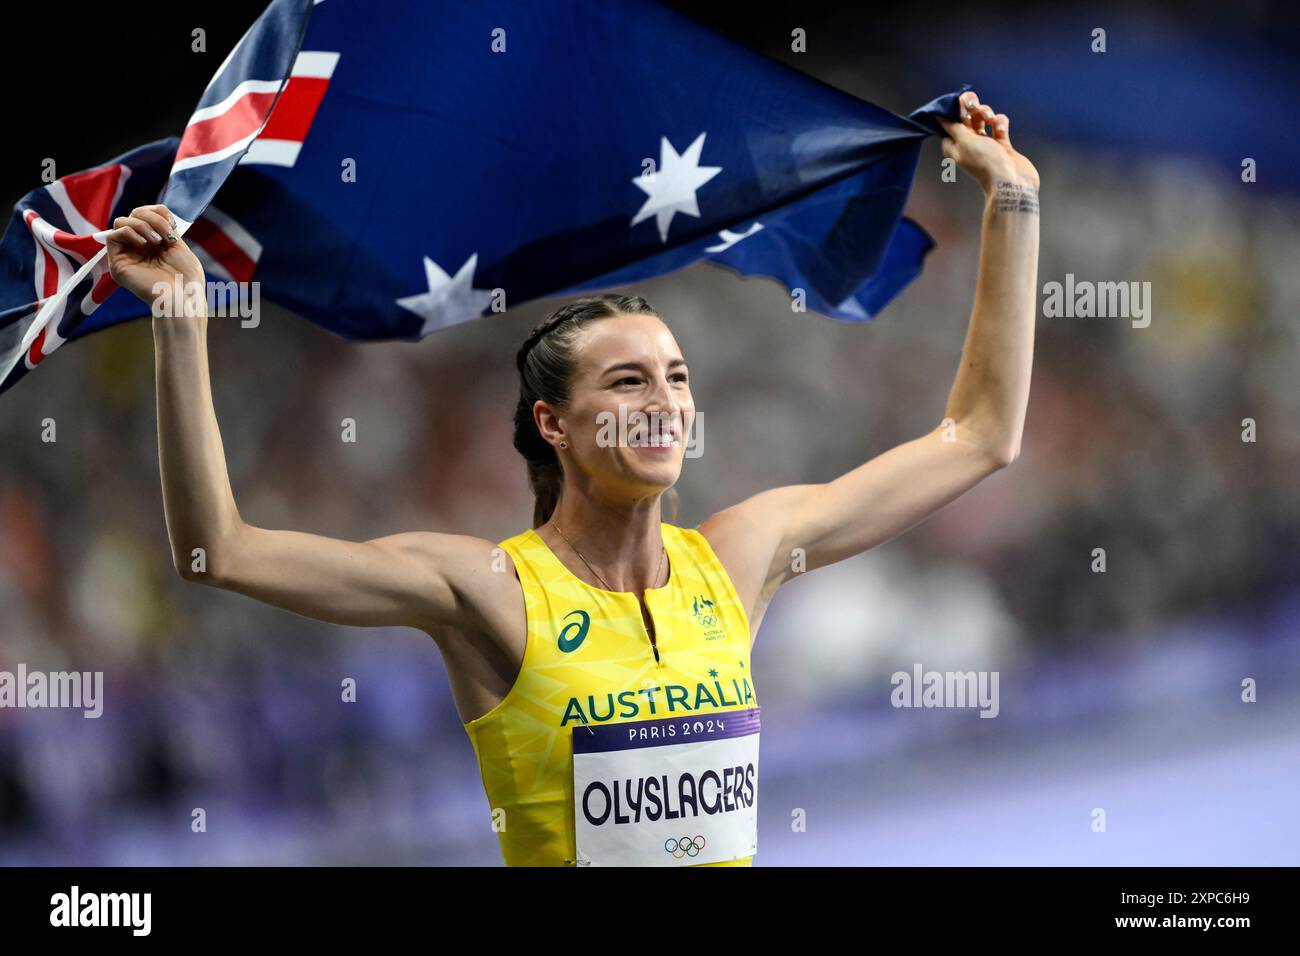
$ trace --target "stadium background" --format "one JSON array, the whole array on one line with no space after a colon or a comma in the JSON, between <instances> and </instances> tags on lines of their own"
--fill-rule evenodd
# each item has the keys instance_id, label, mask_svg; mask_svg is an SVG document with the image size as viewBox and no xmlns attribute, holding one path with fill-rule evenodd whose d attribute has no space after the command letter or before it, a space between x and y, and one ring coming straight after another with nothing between
<instances>
[{"instance_id":1,"label":"stadium background","mask_svg":"<svg viewBox=\"0 0 1300 956\"><path fill-rule=\"evenodd\" d=\"M866 555L791 583L778 594L764 623L752 665L764 714L759 864L1297 864L1300 860L1300 501L1294 487L1300 464L1300 169L1292 150L1295 33L1270 5L1091 6L1079 16L993 3L868 15L851 7L676 5L713 28L837 86L901 113L965 81L1013 120L1012 137L1043 174L1040 280L1151 281L1153 321L1041 317L1028 423L1021 460L918 528ZM77 342L0 400L0 669L103 670L105 716L87 721L77 711L0 709L0 864L497 863L500 859L471 749L454 710L436 646L415 630L330 627L180 580L171 567L158 485L150 328L142 321ZM421 527L501 539L525 527L532 511L522 464L510 446L514 347L558 299L442 332L422 343L350 344L272 309L255 330L215 321L209 333L217 408L237 499L247 521L357 539ZM909 210L939 241L922 276L876 321L859 327L792 313L783 288L705 265L635 287L667 318L692 365L693 389L705 419L703 456L688 462L680 487L683 525L774 484L828 480L940 419L968 318L978 255L980 192L973 182L941 183L938 144L927 145ZM258 11L258 4L205 4L177 13L160 3L87 13L67 30L63 62L97 66L82 97L53 110L39 97L18 97L3 157L5 207L37 184L42 157L71 173L180 128L212 69ZM919 663L929 670L998 670L1001 714L891 708L890 675ZM9 88L30 88L31 69L5 63ZM207 28L209 54L189 52L192 27ZM342 678L358 680L358 702L339 703ZM339 441L341 418L357 419L357 444ZM1241 182L1242 158L1259 159L1258 183ZM808 53L790 52L789 31L808 30ZM58 443L40 442L40 420L57 419ZM1107 29L1108 52L1090 53L1092 28ZM207 833L190 833L192 808L207 810ZM1245 677L1258 681L1259 703L1240 701ZM1092 549L1106 549L1107 572L1092 573ZM1106 833L1091 831L1093 808L1107 811ZM1258 441L1242 442L1242 419L1257 422Z\"/></svg>"}]
</instances>

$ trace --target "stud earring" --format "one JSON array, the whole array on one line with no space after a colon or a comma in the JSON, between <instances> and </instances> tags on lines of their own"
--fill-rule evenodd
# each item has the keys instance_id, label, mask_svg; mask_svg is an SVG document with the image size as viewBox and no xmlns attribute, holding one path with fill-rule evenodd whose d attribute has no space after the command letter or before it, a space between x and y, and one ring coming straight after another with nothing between
<instances>
[{"instance_id":1,"label":"stud earring","mask_svg":"<svg viewBox=\"0 0 1300 956\"><path fill-rule=\"evenodd\" d=\"M566 441L561 441L558 446L562 449L567 449L568 446Z\"/></svg>"}]
</instances>

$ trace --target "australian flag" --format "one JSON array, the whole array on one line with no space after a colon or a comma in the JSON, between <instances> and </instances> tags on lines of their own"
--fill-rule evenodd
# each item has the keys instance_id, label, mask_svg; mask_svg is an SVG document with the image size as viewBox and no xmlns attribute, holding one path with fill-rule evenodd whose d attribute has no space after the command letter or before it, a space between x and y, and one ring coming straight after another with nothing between
<instances>
[{"instance_id":1,"label":"australian flag","mask_svg":"<svg viewBox=\"0 0 1300 956\"><path fill-rule=\"evenodd\" d=\"M348 339L415 338L534 299L632 283L704 261L783 282L811 310L846 322L872 318L917 274L933 242L921 227L902 215L924 139L941 131L934 116L957 116L956 90L903 117L869 104L715 35L682 16L650 2L488 0L472 3L391 0L381 7L330 0L274 0L221 65L180 137L151 143L97 168L63 177L21 199L0 243L0 392L8 388L67 341L150 311L109 277L102 238L115 218L147 203L166 203L211 280L258 284L259 294Z\"/></svg>"}]
</instances>

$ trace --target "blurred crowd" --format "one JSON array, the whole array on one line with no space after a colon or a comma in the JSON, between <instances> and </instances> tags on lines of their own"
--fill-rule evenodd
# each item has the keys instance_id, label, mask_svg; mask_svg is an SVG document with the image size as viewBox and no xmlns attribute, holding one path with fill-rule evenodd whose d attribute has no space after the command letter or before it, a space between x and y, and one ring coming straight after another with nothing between
<instances>
[{"instance_id":1,"label":"blurred crowd","mask_svg":"<svg viewBox=\"0 0 1300 956\"><path fill-rule=\"evenodd\" d=\"M1153 320L1143 329L1122 318L1039 318L1030 411L1020 460L921 526L869 554L791 583L774 602L756 649L755 676L764 711L795 714L867 696L883 705L888 672L920 659L941 667L1010 667L1014 662L1140 646L1180 621L1222 617L1262 641L1250 623L1300 583L1300 435L1299 210L1295 202L1212 177L1194 164L1065 151L1027 141L1043 180L1040 280L1150 281ZM132 854L111 841L191 835L194 807L227 821L275 813L336 820L360 806L409 823L403 841L442 822L448 847L466 823L447 795L487 819L475 769L432 642L417 631L334 628L181 580L171 565L158 485L151 331L145 320L96 335L64 350L0 401L0 667L105 672L105 717L0 709L0 861L215 860L195 850ZM532 510L522 463L511 447L515 346L559 300L531 304L412 343L351 344L271 308L256 329L214 319L209 336L215 399L236 499L247 522L356 540L420 528L502 539L527 527ZM687 461L675 523L692 526L716 510L776 484L825 481L938 424L958 361L978 264L980 192L971 181L941 182L937 147L927 147L909 211L938 241L922 276L874 322L855 326L792 311L780 285L704 265L636 287L666 318L692 367L692 389L703 416L702 457ZM323 859L321 843L275 859ZM341 680L358 681L357 704L341 703ZM253 829L244 846L251 854L269 838ZM356 442L343 441L344 419L355 420ZM473 845L491 855L490 832ZM57 440L41 441L47 419Z\"/></svg>"}]
</instances>

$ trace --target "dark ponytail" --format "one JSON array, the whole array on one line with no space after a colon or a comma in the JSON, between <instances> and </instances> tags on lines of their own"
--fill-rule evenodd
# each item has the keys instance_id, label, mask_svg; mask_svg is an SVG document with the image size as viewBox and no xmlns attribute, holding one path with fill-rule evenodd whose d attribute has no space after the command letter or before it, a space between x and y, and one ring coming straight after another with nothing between
<instances>
[{"instance_id":1,"label":"dark ponytail","mask_svg":"<svg viewBox=\"0 0 1300 956\"><path fill-rule=\"evenodd\" d=\"M526 461L530 485L535 496L533 527L539 527L551 518L563 487L563 473L556 450L541 435L533 419L533 406L539 399L558 410L568 404L574 368L574 347L582 328L598 320L626 314L659 315L642 297L611 294L597 294L583 297L560 308L534 329L517 353L516 363L520 376L520 393L514 417L514 446Z\"/></svg>"}]
</instances>

